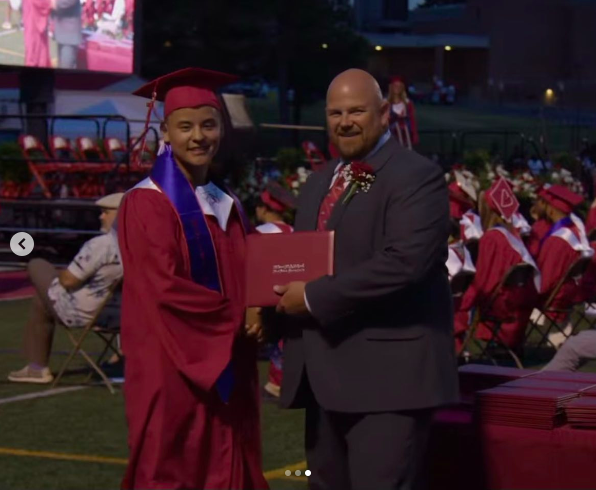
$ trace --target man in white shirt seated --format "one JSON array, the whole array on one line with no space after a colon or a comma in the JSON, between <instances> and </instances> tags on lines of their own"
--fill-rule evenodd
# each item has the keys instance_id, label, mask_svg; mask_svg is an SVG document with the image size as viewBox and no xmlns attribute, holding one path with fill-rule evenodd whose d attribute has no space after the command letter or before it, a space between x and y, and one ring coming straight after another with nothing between
<instances>
[{"instance_id":1,"label":"man in white shirt seated","mask_svg":"<svg viewBox=\"0 0 596 490\"><path fill-rule=\"evenodd\" d=\"M61 271L44 259L32 259L28 265L29 277L36 290L32 303L30 318L25 326L24 339L24 353L28 364L20 370L11 372L8 377L11 382L46 384L54 381L48 365L56 321L62 323L68 327L83 327L91 320L115 283L121 280L123 273L116 235L111 231L124 193L115 193L102 198L95 202L101 210L100 218L102 234L86 242L67 268Z\"/></svg>"}]
</instances>

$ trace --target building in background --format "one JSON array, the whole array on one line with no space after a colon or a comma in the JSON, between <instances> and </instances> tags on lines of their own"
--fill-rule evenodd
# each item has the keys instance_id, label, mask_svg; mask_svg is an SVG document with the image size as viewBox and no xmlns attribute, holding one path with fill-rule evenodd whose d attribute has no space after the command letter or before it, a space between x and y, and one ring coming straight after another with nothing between
<instances>
[{"instance_id":1,"label":"building in background","mask_svg":"<svg viewBox=\"0 0 596 490\"><path fill-rule=\"evenodd\" d=\"M579 105L596 108L596 66L594 52L596 41L596 0L464 0L457 4L408 11L408 0L347 0L353 5L356 25L376 50L371 58L370 68L381 81L398 72L416 85L429 85L435 75L458 88L458 92L475 98L522 103L543 103L574 107Z\"/></svg>"}]
</instances>

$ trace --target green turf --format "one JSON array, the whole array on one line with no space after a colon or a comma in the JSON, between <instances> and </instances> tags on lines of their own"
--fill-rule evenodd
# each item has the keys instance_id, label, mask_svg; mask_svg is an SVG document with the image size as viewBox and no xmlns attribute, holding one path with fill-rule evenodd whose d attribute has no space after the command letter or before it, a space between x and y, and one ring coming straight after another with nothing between
<instances>
[{"instance_id":1,"label":"green turf","mask_svg":"<svg viewBox=\"0 0 596 490\"><path fill-rule=\"evenodd\" d=\"M127 458L124 400L120 391L113 395L100 385L80 391L44 398L0 405L0 488L16 490L34 489L60 489L101 490L118 488L125 466L120 464L67 461L2 454L3 448L120 458ZM262 412L264 471L278 469L304 461L303 440L303 411L285 411L265 402ZM18 353L5 353L7 349L18 349L21 343L22 326L26 319L29 306L29 300L0 302L0 348L5 350L0 354L0 379L4 379L8 371L22 367L23 361ZM45 389L41 387L16 385L0 380L0 399ZM307 483L283 477L270 481L273 490L304 490ZM52 359L52 366L55 371L65 356L59 352L67 350L68 340L60 330L55 337L55 351L59 351ZM267 364L260 363L261 382L266 378ZM87 348L90 352L98 349L97 342L89 342ZM67 378L68 384L82 380L81 375ZM596 371L596 364L592 363L585 370Z\"/></svg>"},{"instance_id":2,"label":"green turf","mask_svg":"<svg viewBox=\"0 0 596 490\"><path fill-rule=\"evenodd\" d=\"M0 405L0 453L3 448L121 458L127 458L126 427L124 412L124 400L120 390L113 396L103 387L97 386L80 391L44 398ZM0 489L100 489L117 489L124 470L124 465L67 461L0 454ZM264 471L273 470L304 461L303 440L303 411L285 411L265 402L262 411ZM0 303L0 375L0 399L47 389L43 387L10 384L4 379L9 371L23 366L24 362L19 353L4 353L9 349L19 349L21 344L22 326L26 319L29 300ZM59 352L67 350L69 342L64 333L57 331L54 348L59 353L52 357L52 369L56 371L65 357ZM273 489L303 490L307 487L305 481L287 480L283 477L270 482ZM88 352L97 351L99 343L91 341L87 346ZM66 383L72 384L81 381L82 375L67 378ZM267 364L260 363L261 379L266 377ZM80 368L85 365L79 361Z\"/></svg>"},{"instance_id":3,"label":"green turf","mask_svg":"<svg viewBox=\"0 0 596 490\"><path fill-rule=\"evenodd\" d=\"M23 66L24 65L25 55L24 34L22 30L13 30L9 31L0 31L0 64ZM50 52L50 56L53 66L57 66L57 43L52 39L49 40Z\"/></svg>"}]
</instances>

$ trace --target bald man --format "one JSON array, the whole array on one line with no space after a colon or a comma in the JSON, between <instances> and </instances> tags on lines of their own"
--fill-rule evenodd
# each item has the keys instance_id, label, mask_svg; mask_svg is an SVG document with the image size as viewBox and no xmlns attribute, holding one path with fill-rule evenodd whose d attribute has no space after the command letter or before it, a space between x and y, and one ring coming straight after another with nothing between
<instances>
[{"instance_id":1,"label":"bald man","mask_svg":"<svg viewBox=\"0 0 596 490\"><path fill-rule=\"evenodd\" d=\"M306 447L311 489L369 490L422 488L421 467L434 408L457 401L457 377L452 335L452 304L446 267L450 227L448 194L442 170L430 161L398 144L388 132L389 107L373 77L362 70L348 70L335 78L328 89L326 110L329 136L341 156L310 177L301 194L296 221L296 231L335 230L335 276L325 276L308 283L295 282L275 288L281 297L277 309L287 315L281 405L287 408L306 408ZM374 180L367 192L359 188L352 194L348 170L355 161L368 164Z\"/></svg>"}]
</instances>

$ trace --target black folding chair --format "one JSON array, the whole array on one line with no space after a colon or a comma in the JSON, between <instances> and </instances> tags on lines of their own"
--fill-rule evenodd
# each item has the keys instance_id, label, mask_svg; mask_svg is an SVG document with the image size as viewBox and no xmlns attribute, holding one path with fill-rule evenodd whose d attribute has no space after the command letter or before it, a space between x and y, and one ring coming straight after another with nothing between
<instances>
[{"instance_id":1,"label":"black folding chair","mask_svg":"<svg viewBox=\"0 0 596 490\"><path fill-rule=\"evenodd\" d=\"M551 332L555 330L563 334L567 339L575 333L578 322L572 326L572 330L568 335L553 317L556 315L564 314L569 318L576 306L574 302L567 308L554 308L552 305L563 285L570 281L579 282L590 264L592 259L589 257L580 257L570 265L567 271L561 278L543 305L538 310L540 315L532 321L526 335L526 343L529 343L534 332L538 332L539 340L535 347L539 350L545 342L549 342L548 337Z\"/></svg>"},{"instance_id":2,"label":"black folding chair","mask_svg":"<svg viewBox=\"0 0 596 490\"><path fill-rule=\"evenodd\" d=\"M72 328L62 324L73 346L70 353L63 363L59 372L55 378L51 387L56 387L64 375L69 365L75 356L79 354L84 358L92 369L84 382L88 383L94 372L98 374L111 394L116 394L112 383L100 366L107 354L111 352L120 357L120 351L117 344L120 332L119 321L120 300L121 280L111 287L109 292L98 308L92 319L82 328ZM94 360L81 346L91 332L104 341L104 347L100 355ZM78 335L73 332L80 331Z\"/></svg>"},{"instance_id":3,"label":"black folding chair","mask_svg":"<svg viewBox=\"0 0 596 490\"><path fill-rule=\"evenodd\" d=\"M498 365L490 351L498 344L504 348L514 361L518 368L522 369L523 365L517 354L508 346L502 342L499 335L502 324L515 319L513 318L499 318L495 317L490 314L493 305L501 292L505 289L517 287L518 288L524 288L533 278L535 270L531 265L524 263L520 263L511 267L503 277L486 304L478 308L470 329L461 349L461 352L464 352L469 343L473 342L481 352L478 356L479 361L487 357L493 364ZM491 329L491 338L482 345L481 341L476 338L476 332L480 323L491 323L495 326Z\"/></svg>"},{"instance_id":4,"label":"black folding chair","mask_svg":"<svg viewBox=\"0 0 596 490\"><path fill-rule=\"evenodd\" d=\"M462 270L456 274L452 277L450 283L452 295L453 299L461 298L466 291L472 283L475 277L475 273L470 271L464 271Z\"/></svg>"}]
</instances>

